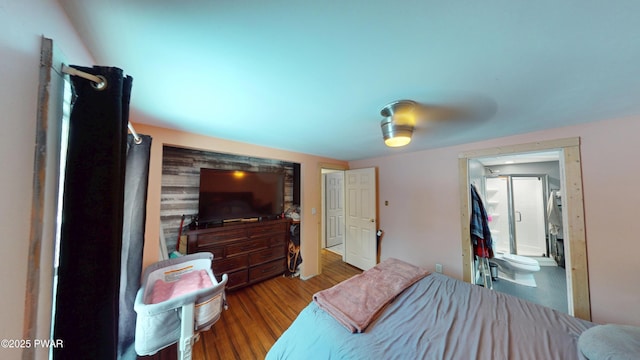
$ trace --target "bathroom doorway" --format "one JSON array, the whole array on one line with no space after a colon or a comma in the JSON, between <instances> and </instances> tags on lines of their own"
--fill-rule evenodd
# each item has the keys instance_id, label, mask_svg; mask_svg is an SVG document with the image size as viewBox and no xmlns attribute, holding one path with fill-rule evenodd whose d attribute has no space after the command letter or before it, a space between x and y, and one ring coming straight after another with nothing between
<instances>
[{"instance_id":1,"label":"bathroom doorway","mask_svg":"<svg viewBox=\"0 0 640 360\"><path fill-rule=\"evenodd\" d=\"M568 313L567 285L566 271L550 254L555 247L556 238L547 232L547 200L551 187L559 189L560 185L559 174L559 151L548 153L532 153L514 158L507 156L500 158L500 163L508 162L508 165L500 164L485 167L486 174L480 194L486 199L485 204L489 217L489 225L496 255L513 254L536 263L539 269L532 273L531 283L522 279L516 281L503 273L499 272L492 282L493 290L508 294L549 307L564 313ZM481 163L495 161L493 158L473 159ZM538 173L531 175L514 175L526 173Z\"/></svg>"},{"instance_id":2,"label":"bathroom doorway","mask_svg":"<svg viewBox=\"0 0 640 360\"><path fill-rule=\"evenodd\" d=\"M460 194L469 194L469 185L481 183L485 172L476 171L480 167L477 159L490 157L515 156L521 156L530 155L534 153L557 152L560 164L559 174L561 194L564 199L563 205L566 210L563 214L563 231L566 266L567 301L568 313L579 318L587 320L591 319L589 292L584 215L584 207L582 191L582 176L580 160L580 138L567 138L477 150L464 152L459 155ZM474 260L469 228L470 220L470 201L468 196L461 196L461 241L463 265L463 279L470 283L474 277Z\"/></svg>"}]
</instances>

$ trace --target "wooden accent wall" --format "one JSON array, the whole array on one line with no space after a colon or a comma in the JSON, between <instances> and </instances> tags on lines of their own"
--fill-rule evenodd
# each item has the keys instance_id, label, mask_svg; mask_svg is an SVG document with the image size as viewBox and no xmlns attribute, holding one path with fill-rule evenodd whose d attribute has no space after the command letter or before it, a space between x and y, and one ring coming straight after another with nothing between
<instances>
[{"instance_id":1,"label":"wooden accent wall","mask_svg":"<svg viewBox=\"0 0 640 360\"><path fill-rule=\"evenodd\" d=\"M197 215L198 211L199 183L200 179L200 168L270 172L282 173L285 175L284 210L292 206L294 199L294 164L277 160L250 157L167 146L163 146L163 153L161 203L161 224L167 245L169 253L176 249L181 217L185 214L185 227L190 223L193 216Z\"/></svg>"}]
</instances>

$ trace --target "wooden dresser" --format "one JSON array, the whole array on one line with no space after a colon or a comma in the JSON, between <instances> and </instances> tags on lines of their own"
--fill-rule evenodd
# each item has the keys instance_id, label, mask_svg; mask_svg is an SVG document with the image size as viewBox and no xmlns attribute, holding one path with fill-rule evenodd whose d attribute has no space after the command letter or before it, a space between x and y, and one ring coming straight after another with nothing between
<instances>
[{"instance_id":1,"label":"wooden dresser","mask_svg":"<svg viewBox=\"0 0 640 360\"><path fill-rule=\"evenodd\" d=\"M187 233L187 253L206 252L213 253L212 269L219 281L223 273L228 274L227 290L237 289L284 273L286 269L286 258L290 233L290 219L285 219L263 221L230 223L222 226L196 230L192 230Z\"/></svg>"}]
</instances>

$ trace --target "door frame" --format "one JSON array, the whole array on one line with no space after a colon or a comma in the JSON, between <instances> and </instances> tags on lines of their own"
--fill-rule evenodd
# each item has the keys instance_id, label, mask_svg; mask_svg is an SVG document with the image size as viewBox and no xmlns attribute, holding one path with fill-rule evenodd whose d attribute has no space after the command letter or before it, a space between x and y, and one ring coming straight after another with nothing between
<instances>
[{"instance_id":1,"label":"door frame","mask_svg":"<svg viewBox=\"0 0 640 360\"><path fill-rule=\"evenodd\" d=\"M564 192L567 211L563 213L563 223L567 265L568 303L569 313L576 317L591 321L591 313L589 289L589 276L588 272L582 179L580 151L580 137L561 139L468 151L458 154L460 204L461 210L461 236L463 280L471 283L473 268L473 249L471 245L470 230L470 211L468 166L471 159L492 156L541 151L556 150L561 151L560 166L561 184Z\"/></svg>"},{"instance_id":2,"label":"door frame","mask_svg":"<svg viewBox=\"0 0 640 360\"><path fill-rule=\"evenodd\" d=\"M58 197L60 179L61 136L64 116L68 115L65 111L65 83L69 82L60 70L66 61L65 57L54 44L52 39L42 36L41 42L35 142L34 163L34 176L32 181L33 195L31 201L31 221L29 231L29 248L28 253L29 267L27 267L23 332L23 341L29 341L33 344L34 339L49 339L52 335L52 323L54 315L54 294L55 282L54 278L56 230L59 226L57 221ZM50 350L45 347L29 347L22 350L22 358L46 358Z\"/></svg>"},{"instance_id":3,"label":"door frame","mask_svg":"<svg viewBox=\"0 0 640 360\"><path fill-rule=\"evenodd\" d=\"M320 207L319 211L317 212L320 217L318 230L317 243L317 255L318 273L322 273L322 253L324 237L324 233L326 224L325 213L325 195L323 171L325 170L334 171L345 171L349 169L349 167L344 165L331 163L318 163L318 179L321 189L318 195ZM344 253L343 258L344 260Z\"/></svg>"}]
</instances>

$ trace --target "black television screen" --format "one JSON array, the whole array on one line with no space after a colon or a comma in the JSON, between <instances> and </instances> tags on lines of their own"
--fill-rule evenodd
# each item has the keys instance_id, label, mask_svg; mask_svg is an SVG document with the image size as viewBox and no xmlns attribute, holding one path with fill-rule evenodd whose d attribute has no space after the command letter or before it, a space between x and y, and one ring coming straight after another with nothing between
<instances>
[{"instance_id":1,"label":"black television screen","mask_svg":"<svg viewBox=\"0 0 640 360\"><path fill-rule=\"evenodd\" d=\"M284 209L284 175L280 173L239 171L201 168L200 176L199 209L199 222L204 223L254 218L271 217L281 214Z\"/></svg>"}]
</instances>

